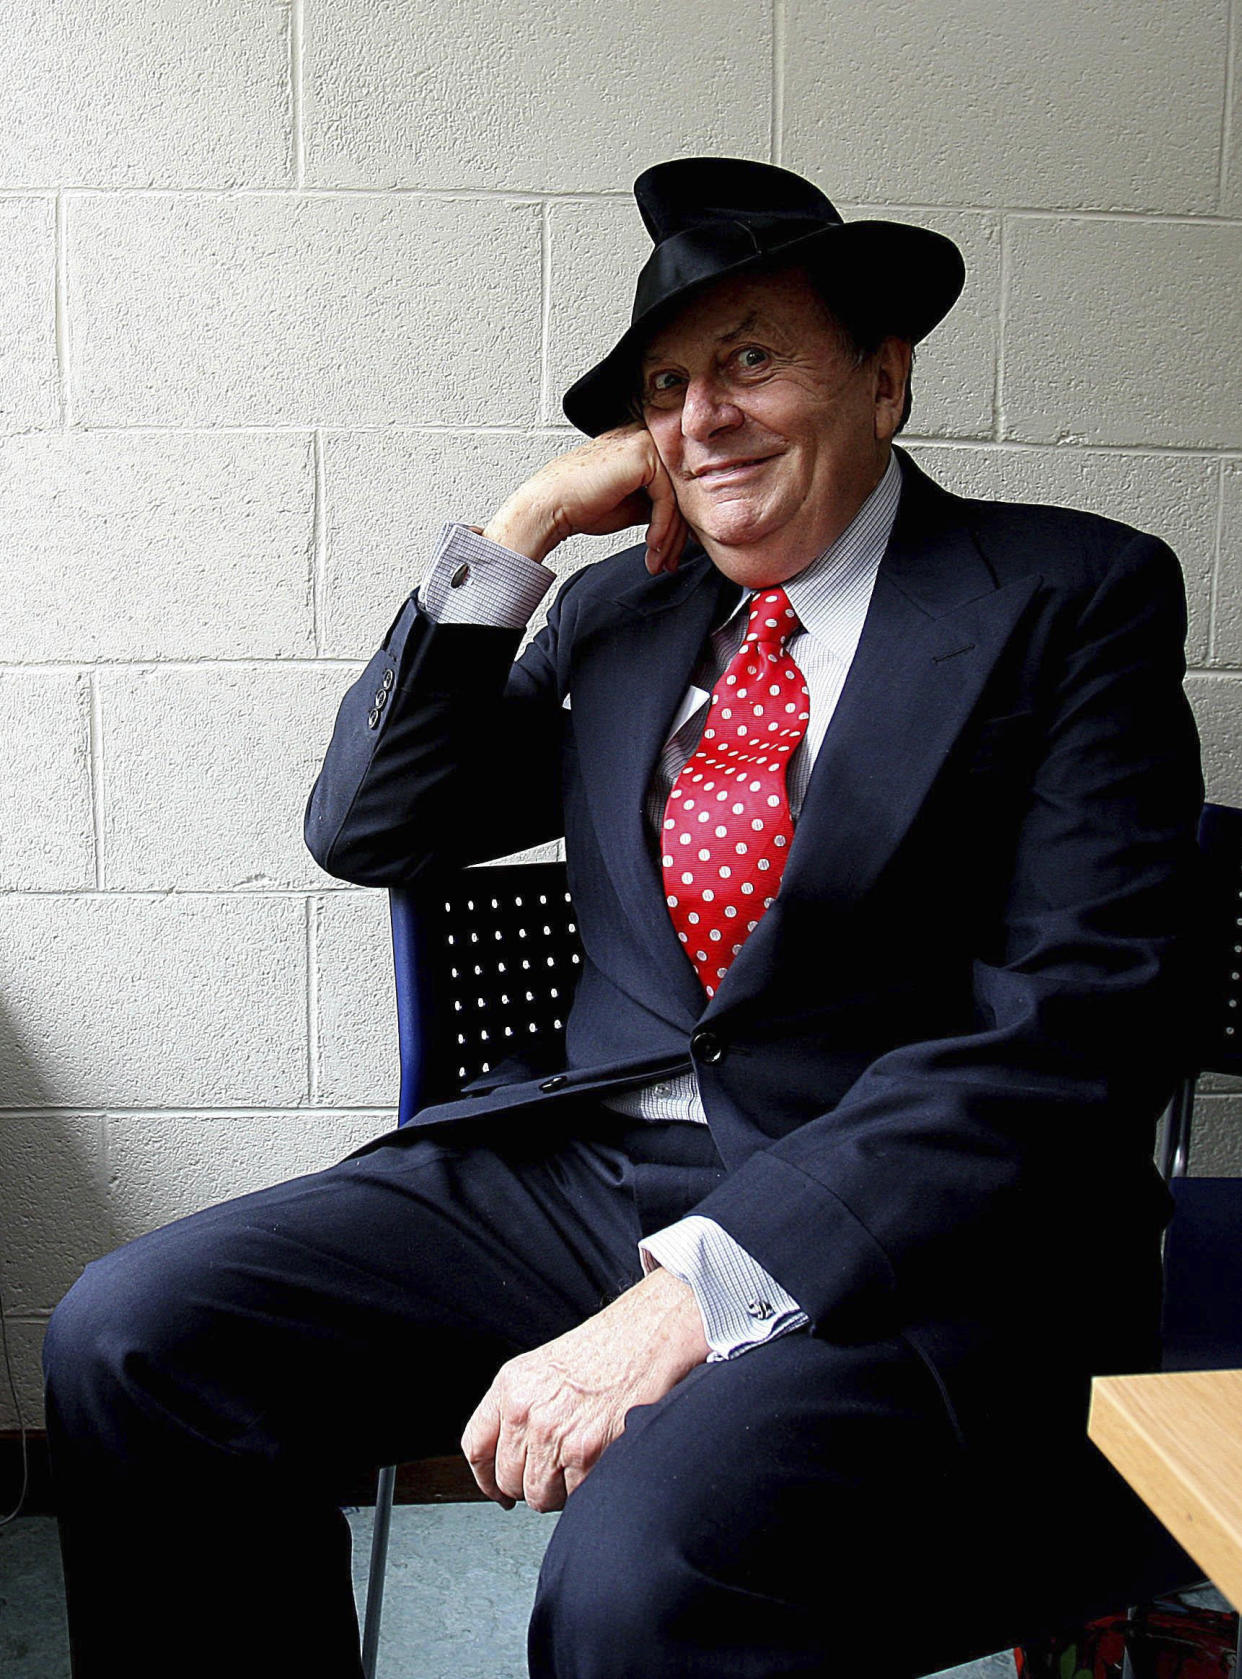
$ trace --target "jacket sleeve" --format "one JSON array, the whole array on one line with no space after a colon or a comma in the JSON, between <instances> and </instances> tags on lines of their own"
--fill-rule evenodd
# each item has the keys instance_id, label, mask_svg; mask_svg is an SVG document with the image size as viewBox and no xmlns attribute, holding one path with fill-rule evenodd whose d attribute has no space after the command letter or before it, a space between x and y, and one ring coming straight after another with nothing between
<instances>
[{"instance_id":1,"label":"jacket sleeve","mask_svg":"<svg viewBox=\"0 0 1242 1679\"><path fill-rule=\"evenodd\" d=\"M1028 796L1022 803L1000 919L973 951L973 1028L954 1036L899 1044L870 1063L835 1106L747 1160L695 1210L716 1220L799 1300L821 1332L869 1304L974 1292L1031 1275L1024 1250L1049 1246L1069 1175L1106 1183L1112 1160L1143 1161L1142 1145L1179 1072L1182 969L1197 880L1196 825L1202 798L1196 731L1182 690L1185 614L1180 567L1164 545L1133 533L1100 581L1084 588L1043 691L1047 702Z\"/></svg>"},{"instance_id":2,"label":"jacket sleeve","mask_svg":"<svg viewBox=\"0 0 1242 1679\"><path fill-rule=\"evenodd\" d=\"M402 607L381 647L341 702L330 746L307 803L304 829L306 844L318 864L333 876L369 886L405 885L439 862L458 866L488 860L555 838L562 833L559 784L564 682L557 665L562 604L581 572L567 579L543 629L514 664L522 631L460 624L434 625L412 596Z\"/></svg>"}]
</instances>

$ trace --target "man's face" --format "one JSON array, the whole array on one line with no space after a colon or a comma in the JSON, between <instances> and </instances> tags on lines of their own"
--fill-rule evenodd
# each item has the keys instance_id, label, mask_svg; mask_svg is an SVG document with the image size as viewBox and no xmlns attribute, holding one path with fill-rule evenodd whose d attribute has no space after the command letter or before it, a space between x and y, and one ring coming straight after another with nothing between
<instances>
[{"instance_id":1,"label":"man's face","mask_svg":"<svg viewBox=\"0 0 1242 1679\"><path fill-rule=\"evenodd\" d=\"M801 270L789 270L718 283L654 336L642 360L640 393L642 416L675 489L680 510L720 570L749 588L775 585L797 574L845 528L882 474L900 415L909 360L909 346L890 338L859 366Z\"/></svg>"}]
</instances>

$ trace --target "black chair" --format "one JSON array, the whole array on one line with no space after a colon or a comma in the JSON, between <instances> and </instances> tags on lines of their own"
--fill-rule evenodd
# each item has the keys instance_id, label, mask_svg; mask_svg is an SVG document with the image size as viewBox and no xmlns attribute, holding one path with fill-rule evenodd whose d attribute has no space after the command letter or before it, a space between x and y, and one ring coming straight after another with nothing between
<instances>
[{"instance_id":1,"label":"black chair","mask_svg":"<svg viewBox=\"0 0 1242 1679\"><path fill-rule=\"evenodd\" d=\"M389 892L401 1071L398 1124L405 1124L422 1106L448 1098L522 1048L523 1058L562 1064L563 1026L582 958L563 862L476 867ZM366 1679L373 1679L376 1667L391 1513L398 1482L398 1466L387 1466L379 1472L363 1632L363 1663ZM412 1475L417 1500L472 1496L439 1460L431 1460L422 1475Z\"/></svg>"},{"instance_id":2,"label":"black chair","mask_svg":"<svg viewBox=\"0 0 1242 1679\"><path fill-rule=\"evenodd\" d=\"M582 957L563 863L481 866L390 891L401 1067L399 1121L403 1125L423 1105L455 1095L468 1081L498 1065L521 1044L525 1055L559 1066L563 1025ZM1206 805L1200 830L1206 886L1203 944L1198 965L1201 980L1200 1031L1192 1063L1164 1119L1160 1162L1177 1207L1166 1241L1165 1368L1242 1366L1242 1181L1187 1176L1196 1081L1202 1072L1242 1074L1242 810ZM389 1531L398 1469L389 1465L379 1475L363 1638L364 1672L374 1679ZM1168 1590L1186 1587L1188 1579L1169 1577Z\"/></svg>"}]
</instances>

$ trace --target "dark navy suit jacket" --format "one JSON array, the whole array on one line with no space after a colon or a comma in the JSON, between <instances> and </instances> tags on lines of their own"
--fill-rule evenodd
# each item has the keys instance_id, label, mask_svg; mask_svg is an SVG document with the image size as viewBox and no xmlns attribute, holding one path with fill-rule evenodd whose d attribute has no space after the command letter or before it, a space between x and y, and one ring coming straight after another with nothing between
<instances>
[{"instance_id":1,"label":"dark navy suit jacket","mask_svg":"<svg viewBox=\"0 0 1242 1679\"><path fill-rule=\"evenodd\" d=\"M965 1440L1013 1427L1015 1404L1046 1428L1081 1429L1089 1374L1148 1366L1156 1356L1160 1235L1168 1201L1151 1164L1154 1122L1180 1069L1183 962L1195 880L1195 827L1202 794L1196 734L1183 691L1184 598L1178 562L1161 542L1112 521L1058 509L964 500L939 489L903 455L904 493L852 668L816 762L777 899L708 1003L674 934L643 816L644 788L707 634L737 592L698 550L673 574L650 578L635 547L567 579L543 630L515 665L518 631L434 625L409 601L345 702L307 813L307 845L328 872L369 885L408 882L438 863L486 859L563 834L585 957L556 1090L546 1090L548 1068L508 1064L465 1099L425 1112L423 1125L485 1114L528 1129L578 1095L693 1064L727 1178L701 1205L797 1298L820 1335L853 1339L901 1335L921 1354ZM386 670L394 683L377 727L367 721Z\"/></svg>"}]
</instances>

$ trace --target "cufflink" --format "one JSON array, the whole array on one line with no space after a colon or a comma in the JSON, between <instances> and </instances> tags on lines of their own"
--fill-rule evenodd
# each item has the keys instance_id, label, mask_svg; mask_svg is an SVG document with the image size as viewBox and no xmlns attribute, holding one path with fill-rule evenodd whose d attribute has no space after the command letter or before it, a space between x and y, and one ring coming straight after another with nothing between
<instances>
[{"instance_id":1,"label":"cufflink","mask_svg":"<svg viewBox=\"0 0 1242 1679\"><path fill-rule=\"evenodd\" d=\"M754 1297L746 1303L746 1312L753 1318L757 1320L768 1320L773 1314L773 1307L768 1301Z\"/></svg>"},{"instance_id":2,"label":"cufflink","mask_svg":"<svg viewBox=\"0 0 1242 1679\"><path fill-rule=\"evenodd\" d=\"M470 574L470 566L466 563L462 563L455 570L448 581L451 588L458 588L467 580Z\"/></svg>"}]
</instances>

